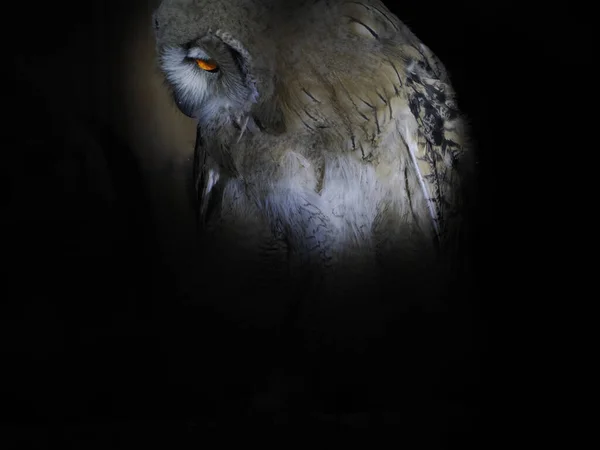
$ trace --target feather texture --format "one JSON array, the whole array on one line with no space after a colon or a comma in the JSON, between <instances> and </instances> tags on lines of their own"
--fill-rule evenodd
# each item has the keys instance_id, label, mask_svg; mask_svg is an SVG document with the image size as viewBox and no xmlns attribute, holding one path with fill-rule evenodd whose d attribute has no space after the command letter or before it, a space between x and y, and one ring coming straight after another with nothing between
<instances>
[{"instance_id":1,"label":"feather texture","mask_svg":"<svg viewBox=\"0 0 600 450\"><path fill-rule=\"evenodd\" d=\"M277 1L222 0L218 1L164 0L156 13L157 42L163 70L176 98L185 98L188 113L198 119L197 174L201 221L206 224L204 231L214 246L217 234L224 243L215 253L247 251L260 261L267 253L286 266L285 272L293 279L309 280L309 295L346 297L378 293L383 279L404 276L402 283L414 282L414 274L434 266L441 255L454 254L461 225L461 162L468 151L467 131L445 68L435 55L380 1L307 0ZM223 73L213 78L186 63L183 49L203 47L202 40L211 39L213 51L223 62ZM237 69L228 60L224 49L233 54Z\"/></svg>"}]
</instances>

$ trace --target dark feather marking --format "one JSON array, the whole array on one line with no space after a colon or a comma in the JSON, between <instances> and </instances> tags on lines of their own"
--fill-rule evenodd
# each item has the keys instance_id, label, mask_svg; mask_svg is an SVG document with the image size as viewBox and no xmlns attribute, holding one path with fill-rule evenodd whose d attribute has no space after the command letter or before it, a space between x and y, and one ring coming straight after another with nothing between
<instances>
[{"instance_id":1,"label":"dark feather marking","mask_svg":"<svg viewBox=\"0 0 600 450\"><path fill-rule=\"evenodd\" d=\"M352 98L352 96L345 86L341 83L341 79L340 81L340 84L346 93L349 99L355 108L359 115L360 115L367 121L369 121L368 117L359 110L358 106L354 101Z\"/></svg>"},{"instance_id":2,"label":"dark feather marking","mask_svg":"<svg viewBox=\"0 0 600 450\"><path fill-rule=\"evenodd\" d=\"M360 100L366 105L371 108L373 108L375 107L366 101L359 97Z\"/></svg>"},{"instance_id":3,"label":"dark feather marking","mask_svg":"<svg viewBox=\"0 0 600 450\"><path fill-rule=\"evenodd\" d=\"M411 213L416 223L418 223L418 221L415 210L413 206L413 200L411 191L409 186L409 182L408 165L405 165L404 169L404 173L405 189L407 196Z\"/></svg>"},{"instance_id":4,"label":"dark feather marking","mask_svg":"<svg viewBox=\"0 0 600 450\"><path fill-rule=\"evenodd\" d=\"M403 85L403 83L398 71L396 67L393 62L392 62L389 58L388 61L393 68L396 74L401 88ZM394 83L394 87L396 95L399 95L399 91L395 84Z\"/></svg>"},{"instance_id":5,"label":"dark feather marking","mask_svg":"<svg viewBox=\"0 0 600 450\"><path fill-rule=\"evenodd\" d=\"M440 180L441 178L438 169L437 165L436 158L434 157L431 164L433 171L433 176L436 182L434 183L435 187L435 198L432 200L437 203L438 207L437 215L438 217L438 225L440 232L444 227L444 217L442 205L442 198L443 194L441 185ZM427 144L427 154L431 156L434 154L430 141Z\"/></svg>"},{"instance_id":6,"label":"dark feather marking","mask_svg":"<svg viewBox=\"0 0 600 450\"><path fill-rule=\"evenodd\" d=\"M384 12L379 9L375 7L370 7L360 2L358 2L353 1L347 3L351 3L359 5L363 7L368 11L370 11L374 9L386 19L392 26L397 32L399 29L396 25Z\"/></svg>"},{"instance_id":7,"label":"dark feather marking","mask_svg":"<svg viewBox=\"0 0 600 450\"><path fill-rule=\"evenodd\" d=\"M314 131L314 128L313 128L309 125L303 120L301 118L302 123L308 128L312 131Z\"/></svg>"},{"instance_id":8,"label":"dark feather marking","mask_svg":"<svg viewBox=\"0 0 600 450\"><path fill-rule=\"evenodd\" d=\"M399 31L399 29L395 23L382 11L376 7L373 7L373 9L374 9L382 15L392 26L395 30L395 31Z\"/></svg>"},{"instance_id":9,"label":"dark feather marking","mask_svg":"<svg viewBox=\"0 0 600 450\"><path fill-rule=\"evenodd\" d=\"M376 126L377 130L377 134L378 134L382 131L380 131L380 127L377 115L377 109L372 105L366 101L359 97L359 98L362 102L373 110ZM375 134L373 137L373 141L375 138Z\"/></svg>"},{"instance_id":10,"label":"dark feather marking","mask_svg":"<svg viewBox=\"0 0 600 450\"><path fill-rule=\"evenodd\" d=\"M303 120L300 114L296 111L295 112L296 114L304 125L309 129L312 131L314 131L314 129Z\"/></svg>"},{"instance_id":11,"label":"dark feather marking","mask_svg":"<svg viewBox=\"0 0 600 450\"><path fill-rule=\"evenodd\" d=\"M265 128L262 123L257 117L253 115L251 118L252 118L259 129L261 131L265 131Z\"/></svg>"},{"instance_id":12,"label":"dark feather marking","mask_svg":"<svg viewBox=\"0 0 600 450\"><path fill-rule=\"evenodd\" d=\"M373 37L378 40L379 40L379 37L377 33L368 26L359 20L350 16L344 16L349 19L350 19L350 21L357 23L361 25L368 30Z\"/></svg>"},{"instance_id":13,"label":"dark feather marking","mask_svg":"<svg viewBox=\"0 0 600 450\"><path fill-rule=\"evenodd\" d=\"M317 103L321 103L320 101L315 98L312 94L303 87L302 86L302 91L314 101Z\"/></svg>"},{"instance_id":14,"label":"dark feather marking","mask_svg":"<svg viewBox=\"0 0 600 450\"><path fill-rule=\"evenodd\" d=\"M413 46L417 51L423 58L425 62L419 62L419 63L422 67L423 63L426 66L422 68L430 74L434 74L436 78L442 77L441 76L441 72L433 67L432 66L430 62L432 58L427 57L423 51L420 47L421 46Z\"/></svg>"},{"instance_id":15,"label":"dark feather marking","mask_svg":"<svg viewBox=\"0 0 600 450\"><path fill-rule=\"evenodd\" d=\"M308 117L312 119L313 121L318 122L318 119L311 115L306 109L305 107L304 110L304 111Z\"/></svg>"}]
</instances>

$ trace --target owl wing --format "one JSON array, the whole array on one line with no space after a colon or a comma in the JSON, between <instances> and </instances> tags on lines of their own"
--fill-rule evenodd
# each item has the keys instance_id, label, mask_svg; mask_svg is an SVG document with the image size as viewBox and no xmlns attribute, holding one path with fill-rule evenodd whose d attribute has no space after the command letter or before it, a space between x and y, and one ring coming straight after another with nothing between
<instances>
[{"instance_id":1,"label":"owl wing","mask_svg":"<svg viewBox=\"0 0 600 450\"><path fill-rule=\"evenodd\" d=\"M408 151L411 163L431 217L431 222L441 248L455 245L461 219L461 183L462 163L468 147L465 121L458 108L454 90L444 66L432 51L426 46L378 0L366 0L361 2L345 2L341 19L354 36L360 42L355 48L363 47L364 60L371 66L379 69L372 72L371 79L357 83L346 78L342 84L352 85L350 91L357 99L353 103L359 114L374 118L363 125L368 128L364 136L377 136L396 128L402 140L402 151Z\"/></svg>"},{"instance_id":2,"label":"owl wing","mask_svg":"<svg viewBox=\"0 0 600 450\"><path fill-rule=\"evenodd\" d=\"M461 218L461 162L467 153L466 127L457 106L455 94L443 64L413 33L378 0L338 1L335 9L323 11L315 9L315 20L325 20L327 25L290 40L294 46L303 45L301 64L292 58L288 65L296 70L286 77L287 122L312 133L329 135L332 142L344 142L336 151L353 154L368 164L373 164L381 179L405 178L406 187L397 184L392 188L398 193L396 200L402 201L400 191L408 198L420 228L425 226L433 230L441 247L455 244ZM331 52L331 41L335 42L335 54ZM297 55L291 47L287 54ZM398 224L389 214L388 221ZM390 231L385 225L386 234Z\"/></svg>"},{"instance_id":3,"label":"owl wing","mask_svg":"<svg viewBox=\"0 0 600 450\"><path fill-rule=\"evenodd\" d=\"M411 47L417 50L417 54L410 52L410 59L406 62L405 83L403 92L409 110L417 125L414 129L405 128L404 138L413 161L416 173L431 213L435 231L442 247L455 242L461 220L462 177L460 164L467 149L465 124L457 105L455 93L443 66L436 56L424 45L419 43Z\"/></svg>"}]
</instances>

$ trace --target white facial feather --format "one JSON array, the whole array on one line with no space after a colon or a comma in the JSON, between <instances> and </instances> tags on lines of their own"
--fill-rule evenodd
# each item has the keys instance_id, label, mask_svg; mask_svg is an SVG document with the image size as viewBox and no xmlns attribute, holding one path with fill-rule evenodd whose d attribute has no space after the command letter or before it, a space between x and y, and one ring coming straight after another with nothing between
<instances>
[{"instance_id":1,"label":"white facial feather","mask_svg":"<svg viewBox=\"0 0 600 450\"><path fill-rule=\"evenodd\" d=\"M170 47L163 50L161 58L161 68L165 75L167 81L173 88L181 92L182 96L182 100L192 102L201 105L211 94L207 87L207 77L198 71L197 68L187 62L188 52L184 49L180 47Z\"/></svg>"},{"instance_id":2,"label":"white facial feather","mask_svg":"<svg viewBox=\"0 0 600 450\"><path fill-rule=\"evenodd\" d=\"M187 50L180 46L170 46L162 49L161 60L161 68L165 75L166 80L176 94L176 102L182 110L187 110L186 113L200 122L206 123L217 118L223 122L230 122L232 118L231 114L236 108L236 103L228 91L219 85L220 81L220 74L203 70L197 67L194 61L196 59L212 59L208 53L199 47L193 47ZM239 117L234 119L239 123Z\"/></svg>"}]
</instances>

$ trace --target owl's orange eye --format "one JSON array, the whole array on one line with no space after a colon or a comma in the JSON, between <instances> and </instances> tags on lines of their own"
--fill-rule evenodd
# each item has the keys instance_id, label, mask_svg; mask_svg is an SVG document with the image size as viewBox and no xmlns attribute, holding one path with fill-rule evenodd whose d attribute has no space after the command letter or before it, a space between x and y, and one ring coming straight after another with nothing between
<instances>
[{"instance_id":1,"label":"owl's orange eye","mask_svg":"<svg viewBox=\"0 0 600 450\"><path fill-rule=\"evenodd\" d=\"M219 67L214 60L210 60L196 59L197 66L206 71L213 72L214 72L218 71Z\"/></svg>"}]
</instances>

